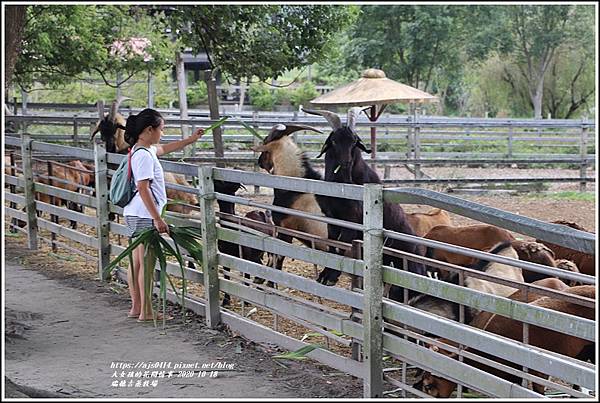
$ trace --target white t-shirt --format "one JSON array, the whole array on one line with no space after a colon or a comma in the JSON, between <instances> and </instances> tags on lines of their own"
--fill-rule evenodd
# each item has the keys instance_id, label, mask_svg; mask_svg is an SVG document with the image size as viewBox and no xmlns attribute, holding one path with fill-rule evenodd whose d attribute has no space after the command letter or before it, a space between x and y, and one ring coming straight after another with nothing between
<instances>
[{"instance_id":1,"label":"white t-shirt","mask_svg":"<svg viewBox=\"0 0 600 403\"><path fill-rule=\"evenodd\" d=\"M146 150L140 149L133 153L131 160L132 173L137 185L138 181L149 179L152 198L160 215L162 209L167 202L167 199L163 169L156 154L156 146L151 146ZM123 216L135 216L143 218L152 218L138 191L135 196L124 208Z\"/></svg>"}]
</instances>

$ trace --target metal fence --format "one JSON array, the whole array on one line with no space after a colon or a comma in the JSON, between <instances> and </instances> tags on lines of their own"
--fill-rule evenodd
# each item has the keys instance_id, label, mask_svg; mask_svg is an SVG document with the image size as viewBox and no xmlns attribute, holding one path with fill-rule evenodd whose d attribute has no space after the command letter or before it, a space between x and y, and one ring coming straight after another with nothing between
<instances>
[{"instance_id":1,"label":"metal fence","mask_svg":"<svg viewBox=\"0 0 600 403\"><path fill-rule=\"evenodd\" d=\"M295 350L308 344L278 331L276 318L284 318L318 331L330 341L352 346L352 356L347 356L322 347L311 351L308 356L329 366L363 379L365 397L393 396L385 387L391 385L399 388L401 397L427 395L411 387L407 374L419 367L458 382L460 398L463 385L491 397L541 397L527 386L527 380L540 383L567 396L584 397L588 395L565 384L596 390L596 365L528 345L528 334L536 327L595 342L595 321L464 288L462 280L467 275L505 284L506 280L475 271L384 247L385 237L431 246L589 284L595 284L595 277L559 271L548 267L403 234L383 229L383 203L390 202L426 204L523 234L588 253L595 253L595 235L559 225L543 222L424 189L383 189L381 185L371 184L363 186L341 184L163 161L164 170L197 178L199 186L184 189L200 198L200 216L195 218L168 215L170 223L200 226L203 234L203 261L201 270L185 269L185 278L203 285L203 297L188 297L185 306L204 316L209 327L224 323L252 340L274 343L288 350ZM95 250L100 275L112 257L125 249L110 240L110 235L127 235L124 225L109 221L109 212L121 214L122 210L107 201L107 178L124 156L107 153L102 144L96 143L92 150L39 142L24 134L22 139L6 137L6 145L21 146L22 166L5 175L5 183L12 187L5 194L10 206L5 206L6 216L27 222L28 247L36 250L41 228ZM214 206L217 199L296 215L363 231L363 242L345 246L353 258L287 243L230 220L218 219ZM363 201L365 214L361 225L274 206L237 196L224 195L214 191L213 180L220 180ZM505 316L524 323L524 340L511 340L462 323L465 319L451 321L384 297L385 284L393 284L460 304ZM95 165L95 196L77 193L36 182L32 166L32 152L43 152L92 161ZM219 239L316 265L336 268L353 277L351 288L328 287L302 276L225 254L217 247ZM461 282L457 285L382 265L383 254L391 254L460 273ZM272 328L259 324L240 314L220 308L220 291L272 312L275 320ZM465 359L486 360L474 354L473 350L487 351L515 368L487 359L487 364L510 372L526 380L520 386L464 363ZM509 283L513 288L549 296L585 306L594 306L596 301L525 283ZM92 216L36 201L34 192L42 192L96 209ZM58 220L36 217L36 210L94 227L95 237L64 227ZM425 347L439 343L434 337L442 337L459 344L457 361ZM272 289L249 283L243 273L273 281L280 286ZM172 276L181 276L179 267L169 262L167 271ZM396 358L400 363L386 369L385 355ZM219 275L219 266L232 267L227 279ZM169 290L169 300L178 301L173 290ZM552 376L550 380L540 379L538 372ZM23 188L23 195L17 193L17 187Z\"/></svg>"},{"instance_id":2,"label":"metal fence","mask_svg":"<svg viewBox=\"0 0 600 403\"><path fill-rule=\"evenodd\" d=\"M588 171L595 166L595 121L579 120L487 119L420 116L384 115L375 123L360 119L357 124L358 133L367 142L370 138L369 127L377 127L379 143L373 144L376 157L366 159L372 166L381 168L386 184L403 184L409 179L391 178L392 167L405 167L411 172L416 183L430 184L443 183L503 183L570 182L579 183L581 192L586 190L586 184L596 180ZM330 129L323 120L303 113L241 112L229 115L233 118L223 126L223 139L225 147L225 158L219 160L229 166L252 166L258 172L257 155L249 148L260 141L247 132L239 121L243 121L264 133L277 123L302 123L321 129L325 134L298 132L294 134L295 141L303 148L314 163L321 164L322 160L315 158ZM26 128L33 139L43 141L57 141L78 146L91 146L88 135L97 121L97 113L61 114L7 116L7 122L13 124L12 136ZM432 178L423 173L423 168L429 166L493 166L497 164L524 167L535 167L546 164L579 168L579 176L533 178L529 177L499 178ZM190 133L197 127L212 124L207 111L190 111L190 119L180 119L177 110L160 110L166 117L165 141L173 140ZM212 150L213 138L208 133L193 148L187 162L212 164L216 159ZM41 127L56 127L56 133L62 130L62 134L40 134ZM177 160L183 158L184 154L176 154L170 159ZM137 113L139 109L129 109L128 113Z\"/></svg>"}]
</instances>

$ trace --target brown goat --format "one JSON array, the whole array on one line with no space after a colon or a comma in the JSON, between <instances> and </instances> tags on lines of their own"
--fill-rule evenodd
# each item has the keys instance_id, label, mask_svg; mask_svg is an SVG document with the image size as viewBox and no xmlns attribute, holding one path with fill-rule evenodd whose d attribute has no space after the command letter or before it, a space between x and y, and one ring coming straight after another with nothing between
<instances>
[{"instance_id":1,"label":"brown goat","mask_svg":"<svg viewBox=\"0 0 600 403\"><path fill-rule=\"evenodd\" d=\"M565 247L540 240L535 241L542 243L554 252L556 259L566 259L575 263L581 273L593 276L596 276L595 261L595 255L588 254ZM592 232L575 223L562 220L552 221L552 223L564 225L581 231Z\"/></svg>"},{"instance_id":2,"label":"brown goat","mask_svg":"<svg viewBox=\"0 0 600 403\"><path fill-rule=\"evenodd\" d=\"M81 186L93 186L94 180L94 174L90 172L86 172L88 168L79 160L73 160L68 163L73 169L50 162L52 171L52 175L47 175L58 179L46 178L40 178L36 181L40 183L46 184L66 190L74 192L80 192ZM44 203L53 204L57 206L65 205L71 210L79 212L83 212L83 207L71 201L64 200L57 196L51 196L45 193L40 192L36 192L36 199ZM77 225L76 221L71 220L71 227L75 229Z\"/></svg>"},{"instance_id":3,"label":"brown goat","mask_svg":"<svg viewBox=\"0 0 600 403\"><path fill-rule=\"evenodd\" d=\"M448 213L442 209L436 208L424 213L407 213L406 216L409 223L417 236L424 236L434 227L440 225L446 225L451 226L452 222Z\"/></svg>"},{"instance_id":4,"label":"brown goat","mask_svg":"<svg viewBox=\"0 0 600 403\"><path fill-rule=\"evenodd\" d=\"M168 199L182 202L190 205L197 206L199 203L196 196L194 194L175 189L171 189L167 187L166 192ZM183 175L171 173L172 172L164 172L165 182L189 187L189 184ZM188 214L195 210L187 205L180 204L167 204L167 210L184 214Z\"/></svg>"},{"instance_id":5,"label":"brown goat","mask_svg":"<svg viewBox=\"0 0 600 403\"><path fill-rule=\"evenodd\" d=\"M570 357L585 360L594 358L594 342L546 329L530 325L529 330L529 344ZM522 323L499 315L483 312L471 322L472 326L515 340L522 340L523 334ZM595 316L595 309L548 297L541 297L529 303L533 305L542 307L593 320ZM420 381L413 386L435 397L446 398L450 396L456 387L455 383L425 371ZM468 364L514 383L519 383L521 378L465 358ZM595 300L595 286L578 286L576 287L569 287L563 291ZM434 346L430 349L456 359L456 354ZM543 385L533 383L534 391L543 395L545 389ZM547 379L548 375L530 369L530 373ZM545 279L546 284L556 283L560 287L560 281L555 279ZM514 367L519 367L504 360L495 359L499 362ZM443 339L440 341L457 347L457 343ZM486 358L494 358L489 355L477 352ZM516 297L519 292L511 296L512 300Z\"/></svg>"},{"instance_id":6,"label":"brown goat","mask_svg":"<svg viewBox=\"0 0 600 403\"><path fill-rule=\"evenodd\" d=\"M568 271L575 273L580 273L578 268L576 264L573 262L569 260L565 259L558 259L554 262L556 262L556 268ZM565 280L569 286L574 287L572 286L585 285L575 280Z\"/></svg>"},{"instance_id":7,"label":"brown goat","mask_svg":"<svg viewBox=\"0 0 600 403\"><path fill-rule=\"evenodd\" d=\"M513 247L517 252L520 260L527 261L551 267L556 267L556 263L554 259L554 252L543 244L541 243L530 241L515 240L511 243ZM549 277L548 275L531 271L525 270L524 269L523 274L525 281L529 283L545 278Z\"/></svg>"},{"instance_id":8,"label":"brown goat","mask_svg":"<svg viewBox=\"0 0 600 403\"><path fill-rule=\"evenodd\" d=\"M500 243L505 242L511 242L515 240L514 236L507 230L490 225L484 224L477 224L475 225L461 226L439 225L431 229L424 237L425 238L460 246L483 251L488 250ZM428 247L426 256L438 260L466 267L474 265L477 259L471 257L434 248ZM449 277L449 273L445 270L439 270L439 278L446 281Z\"/></svg>"}]
</instances>

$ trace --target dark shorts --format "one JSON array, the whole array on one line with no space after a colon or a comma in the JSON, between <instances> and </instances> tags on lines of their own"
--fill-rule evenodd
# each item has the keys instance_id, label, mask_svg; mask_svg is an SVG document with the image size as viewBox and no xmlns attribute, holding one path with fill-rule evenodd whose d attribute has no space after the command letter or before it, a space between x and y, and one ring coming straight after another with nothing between
<instances>
[{"instance_id":1,"label":"dark shorts","mask_svg":"<svg viewBox=\"0 0 600 403\"><path fill-rule=\"evenodd\" d=\"M144 229L154 227L153 223L153 219L149 218L143 218L135 216L125 216L125 222L128 228L129 232L129 237L131 238L138 234L138 233Z\"/></svg>"}]
</instances>

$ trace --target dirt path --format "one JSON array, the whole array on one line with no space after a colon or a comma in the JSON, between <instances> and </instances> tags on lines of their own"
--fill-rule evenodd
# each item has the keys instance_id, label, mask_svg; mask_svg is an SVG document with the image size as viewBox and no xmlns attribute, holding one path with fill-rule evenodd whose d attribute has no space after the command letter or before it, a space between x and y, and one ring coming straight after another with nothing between
<instances>
[{"instance_id":1,"label":"dirt path","mask_svg":"<svg viewBox=\"0 0 600 403\"><path fill-rule=\"evenodd\" d=\"M266 350L241 338L208 329L196 318L183 325L180 313L174 312L175 317L164 330L149 323L140 323L126 317L128 302L127 292L96 281L83 280L73 276L21 264L21 257L32 253L16 241L7 238L4 270L5 288L5 313L25 326L22 334L25 338L10 338L6 344L5 374L16 383L62 394L66 397L87 397L240 398L259 398L362 397L362 382L348 375L327 376L332 370L312 362L276 362L270 357L277 352ZM174 366L181 363L202 365L222 363L233 364L232 370L220 372L212 379L208 369L204 378L198 371L188 378L176 376L181 372ZM164 378L135 376L144 373L143 363L170 363ZM139 367L124 370L125 377L121 378L121 369L111 368L111 363L130 363ZM134 383L132 387L112 387L112 381L122 381ZM138 379L142 382L148 380L150 386L134 387ZM168 370L173 370L173 376L168 378ZM148 369L150 375L159 369ZM152 386L152 381L157 381L157 386ZM133 371L133 379L127 376Z\"/></svg>"}]
</instances>

